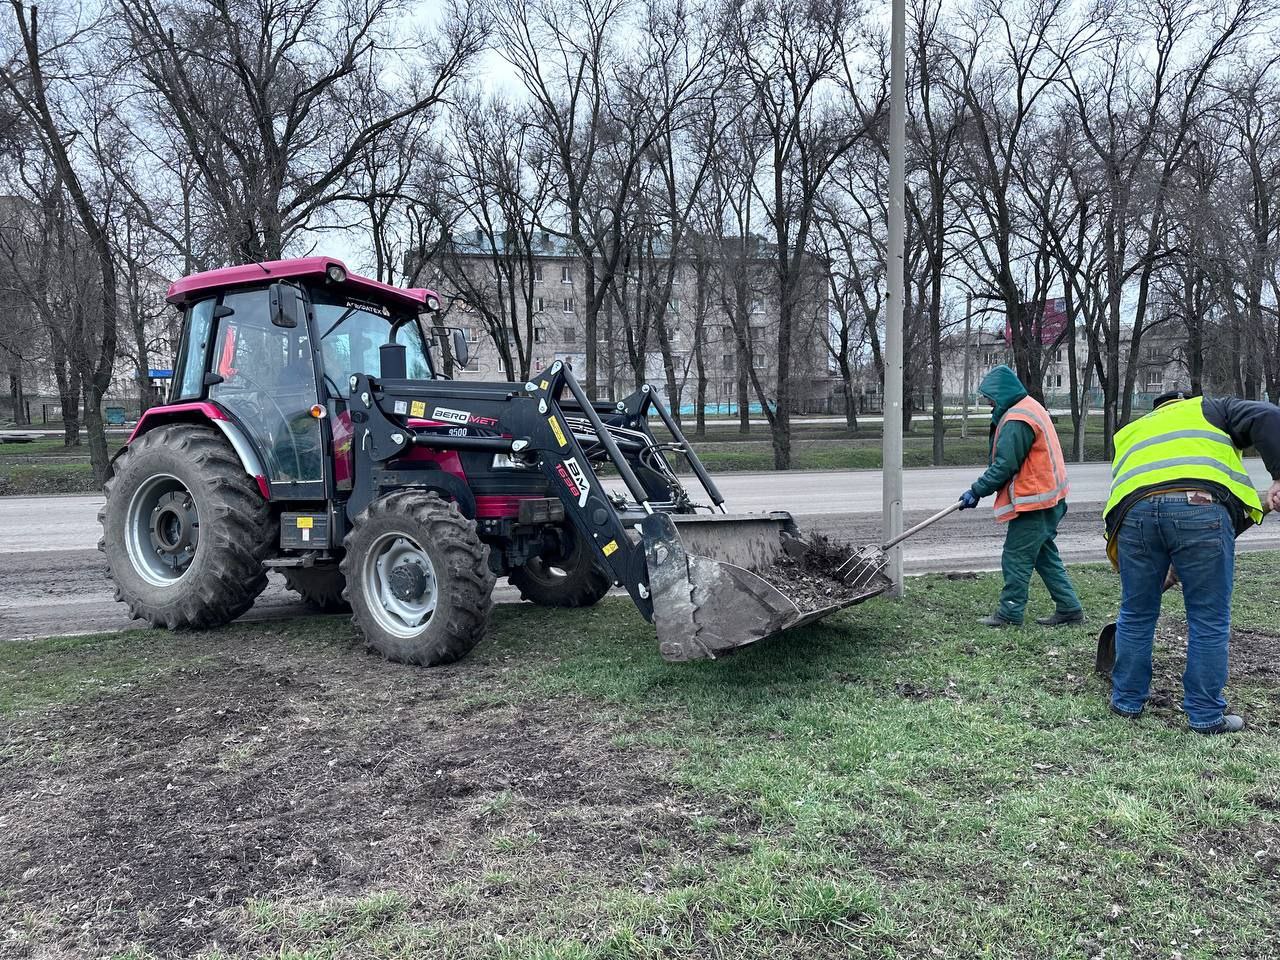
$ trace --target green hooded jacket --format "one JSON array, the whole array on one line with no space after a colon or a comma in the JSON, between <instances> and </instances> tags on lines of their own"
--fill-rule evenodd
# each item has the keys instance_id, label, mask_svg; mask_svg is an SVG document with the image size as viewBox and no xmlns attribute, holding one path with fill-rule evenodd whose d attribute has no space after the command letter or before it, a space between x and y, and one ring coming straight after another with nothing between
<instances>
[{"instance_id":1,"label":"green hooded jacket","mask_svg":"<svg viewBox=\"0 0 1280 960\"><path fill-rule=\"evenodd\" d=\"M998 447L995 443L995 433L1001 419L1011 407L1029 395L1028 391L1013 370L1006 365L998 365L979 383L978 392L994 402L991 426L991 447L988 469L970 488L979 499L990 495L1007 485L1016 474L1029 453L1035 441L1035 434L1031 425L1018 421L1011 422L1001 431Z\"/></svg>"}]
</instances>

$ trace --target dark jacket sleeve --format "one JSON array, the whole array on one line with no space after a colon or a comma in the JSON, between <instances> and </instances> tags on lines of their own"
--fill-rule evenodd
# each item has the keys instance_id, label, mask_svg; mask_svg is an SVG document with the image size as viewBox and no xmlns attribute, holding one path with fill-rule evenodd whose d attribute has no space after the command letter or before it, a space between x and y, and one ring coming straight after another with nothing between
<instances>
[{"instance_id":1,"label":"dark jacket sleeve","mask_svg":"<svg viewBox=\"0 0 1280 960\"><path fill-rule=\"evenodd\" d=\"M1205 417L1214 425L1225 431L1239 449L1256 448L1273 480L1280 480L1280 407L1266 402L1244 400L1230 397L1207 400L1204 405Z\"/></svg>"},{"instance_id":2,"label":"dark jacket sleeve","mask_svg":"<svg viewBox=\"0 0 1280 960\"><path fill-rule=\"evenodd\" d=\"M1006 486L1017 472L1028 455L1035 441L1035 433L1030 425L1020 421L1007 422L1001 431L998 444L993 452L992 461L988 469L971 487L976 496L985 497Z\"/></svg>"}]
</instances>

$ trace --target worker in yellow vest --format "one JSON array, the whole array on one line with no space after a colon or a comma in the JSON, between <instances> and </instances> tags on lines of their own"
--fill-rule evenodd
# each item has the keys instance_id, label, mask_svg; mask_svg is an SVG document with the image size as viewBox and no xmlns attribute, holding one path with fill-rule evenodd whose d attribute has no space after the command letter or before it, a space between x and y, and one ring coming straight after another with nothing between
<instances>
[{"instance_id":1,"label":"worker in yellow vest","mask_svg":"<svg viewBox=\"0 0 1280 960\"><path fill-rule=\"evenodd\" d=\"M1044 627L1083 622L1083 609L1056 547L1056 531L1067 510L1068 481L1065 459L1049 412L1029 394L1012 368L1002 365L995 367L979 384L979 392L993 407L989 468L960 498L963 509L976 507L981 498L996 492L995 519L1007 524L1002 560L1004 586L996 611L980 622L994 628L1019 625L1023 622L1032 572L1039 572L1057 607L1052 615L1036 619Z\"/></svg>"},{"instance_id":2,"label":"worker in yellow vest","mask_svg":"<svg viewBox=\"0 0 1280 960\"><path fill-rule=\"evenodd\" d=\"M1222 693L1227 677L1236 535L1262 519L1265 507L1280 511L1280 406L1231 398L1207 399L1172 390L1156 399L1153 411L1116 433L1111 492L1105 511L1109 555L1118 567L1123 594L1116 632L1110 710L1123 718L1138 719L1149 696L1154 632L1161 605L1161 595L1171 569L1182 582L1189 629L1183 705L1191 730L1204 734L1234 733L1244 728L1242 717L1227 713ZM1256 447L1274 483L1261 499L1244 467L1241 450Z\"/></svg>"}]
</instances>

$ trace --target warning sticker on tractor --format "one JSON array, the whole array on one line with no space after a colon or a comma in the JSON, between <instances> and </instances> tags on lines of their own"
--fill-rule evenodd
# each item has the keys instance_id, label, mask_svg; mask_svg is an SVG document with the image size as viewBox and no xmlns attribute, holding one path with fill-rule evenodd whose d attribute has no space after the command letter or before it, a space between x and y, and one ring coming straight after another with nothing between
<instances>
[{"instance_id":1,"label":"warning sticker on tractor","mask_svg":"<svg viewBox=\"0 0 1280 960\"><path fill-rule=\"evenodd\" d=\"M567 440L564 432L556 416L548 417L548 422L555 436L559 446L563 447L567 445Z\"/></svg>"},{"instance_id":2,"label":"warning sticker on tractor","mask_svg":"<svg viewBox=\"0 0 1280 960\"><path fill-rule=\"evenodd\" d=\"M408 405L406 401L399 400L394 402L393 409L395 414L400 415L406 415L408 412Z\"/></svg>"},{"instance_id":3,"label":"warning sticker on tractor","mask_svg":"<svg viewBox=\"0 0 1280 960\"><path fill-rule=\"evenodd\" d=\"M309 529L313 528L313 518L311 517L302 516L296 519L296 525L298 529Z\"/></svg>"},{"instance_id":4,"label":"warning sticker on tractor","mask_svg":"<svg viewBox=\"0 0 1280 960\"><path fill-rule=\"evenodd\" d=\"M543 380L539 382L539 387L544 390L548 389L550 384L548 380Z\"/></svg>"},{"instance_id":5,"label":"warning sticker on tractor","mask_svg":"<svg viewBox=\"0 0 1280 960\"><path fill-rule=\"evenodd\" d=\"M468 412L449 408L437 407L433 410L432 419L443 422L461 424L467 424L470 416Z\"/></svg>"},{"instance_id":6,"label":"warning sticker on tractor","mask_svg":"<svg viewBox=\"0 0 1280 960\"><path fill-rule=\"evenodd\" d=\"M602 547L602 551L606 557L611 556L618 548L617 540L611 540Z\"/></svg>"},{"instance_id":7,"label":"warning sticker on tractor","mask_svg":"<svg viewBox=\"0 0 1280 960\"><path fill-rule=\"evenodd\" d=\"M421 401L413 401L410 407L410 415L416 417L421 417L425 416L425 402Z\"/></svg>"}]
</instances>

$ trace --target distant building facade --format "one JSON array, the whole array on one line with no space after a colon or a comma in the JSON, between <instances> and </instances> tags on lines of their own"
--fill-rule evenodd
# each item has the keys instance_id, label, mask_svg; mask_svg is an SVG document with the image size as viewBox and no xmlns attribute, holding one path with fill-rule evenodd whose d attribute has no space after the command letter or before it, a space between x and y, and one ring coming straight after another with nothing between
<instances>
[{"instance_id":1,"label":"distant building facade","mask_svg":"<svg viewBox=\"0 0 1280 960\"><path fill-rule=\"evenodd\" d=\"M665 349L656 328L656 310L642 278L665 268L671 262L662 256L619 272L616 292L607 296L599 311L596 332L598 393L621 397L635 389L638 366L645 380L666 396L670 363L683 408L689 413L697 394L699 349L708 411L728 413L736 410L740 377L748 374L740 362L738 330L742 330L755 377L770 400L776 393L780 308L774 260L758 254L735 262L741 278L728 277L723 263L684 257L677 259L670 296L661 315L668 335ZM534 292L531 315L519 294L514 313L534 372L559 359L571 362L579 376L585 375L588 286L584 262L563 240L542 234L531 258L501 268L513 271L517 290L530 281ZM458 239L423 272L422 281L436 288L450 305L445 323L464 329L473 355L460 376L469 379L496 380L519 379L520 370L506 371L496 342L491 303L487 322L485 297L506 296L510 316L509 292L500 292L492 242L481 236ZM791 381L796 412L829 411L833 384L827 345L827 274L825 266L815 259L793 315ZM749 383L748 403L758 406L759 398ZM505 328L501 334L512 340L516 334Z\"/></svg>"}]
</instances>

